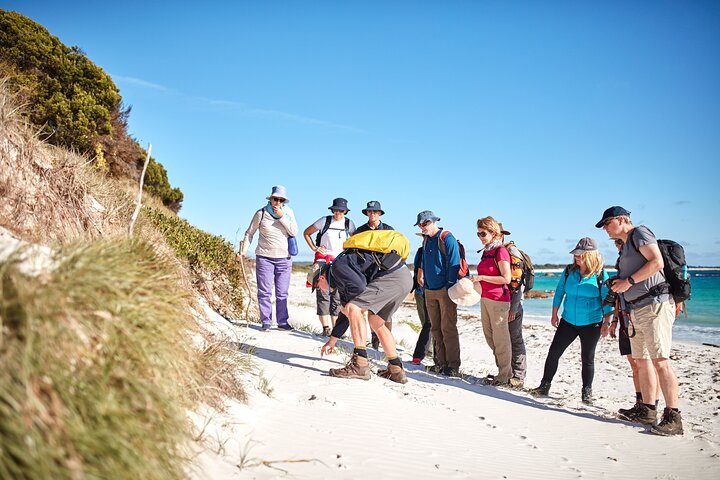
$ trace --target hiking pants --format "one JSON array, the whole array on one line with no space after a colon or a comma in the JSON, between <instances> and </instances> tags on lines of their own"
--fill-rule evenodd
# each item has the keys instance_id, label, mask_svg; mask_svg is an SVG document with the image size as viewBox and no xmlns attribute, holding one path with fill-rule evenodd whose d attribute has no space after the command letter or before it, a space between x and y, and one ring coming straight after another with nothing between
<instances>
[{"instance_id":1,"label":"hiking pants","mask_svg":"<svg viewBox=\"0 0 720 480\"><path fill-rule=\"evenodd\" d=\"M269 327L272 323L272 287L274 281L275 287L276 311L277 325L287 325L289 316L287 304L287 300L291 277L292 267L292 261L290 257L284 258L273 258L258 256L256 258L256 273L258 302L262 324Z\"/></svg>"},{"instance_id":2,"label":"hiking pants","mask_svg":"<svg viewBox=\"0 0 720 480\"><path fill-rule=\"evenodd\" d=\"M594 375L594 362L596 347L600 337L601 326L601 322L583 326L576 326L569 323L563 319L561 319L551 344L545 364L542 382L550 383L557 371L559 360L566 349L578 336L580 337L582 366L581 371L583 387L592 387Z\"/></svg>"},{"instance_id":3,"label":"hiking pants","mask_svg":"<svg viewBox=\"0 0 720 480\"><path fill-rule=\"evenodd\" d=\"M526 350L522 332L523 311L522 304L520 304L517 311L515 318L512 322L508 322L508 326L511 343L512 357L511 362L512 376L521 380L524 380L526 373Z\"/></svg>"},{"instance_id":4,"label":"hiking pants","mask_svg":"<svg viewBox=\"0 0 720 480\"><path fill-rule=\"evenodd\" d=\"M512 376L511 362L512 358L512 349L510 335L508 325L508 315L510 307L510 302L506 301L497 301L486 298L481 298L481 320L486 341L493 352L498 372L495 379L503 383L507 382Z\"/></svg>"},{"instance_id":5,"label":"hiking pants","mask_svg":"<svg viewBox=\"0 0 720 480\"><path fill-rule=\"evenodd\" d=\"M460 353L459 336L457 328L457 305L449 298L446 287L438 290L433 290L425 289L425 302L427 310L426 312L430 320L431 326L431 334L435 341L435 354L438 366L459 369L460 365Z\"/></svg>"},{"instance_id":6,"label":"hiking pants","mask_svg":"<svg viewBox=\"0 0 720 480\"><path fill-rule=\"evenodd\" d=\"M431 325L427 315L427 309L425 305L425 300L424 295L415 292L414 295L416 303L418 315L422 326L413 355L413 358L425 358L426 354L431 354L434 350L432 346Z\"/></svg>"}]
</instances>

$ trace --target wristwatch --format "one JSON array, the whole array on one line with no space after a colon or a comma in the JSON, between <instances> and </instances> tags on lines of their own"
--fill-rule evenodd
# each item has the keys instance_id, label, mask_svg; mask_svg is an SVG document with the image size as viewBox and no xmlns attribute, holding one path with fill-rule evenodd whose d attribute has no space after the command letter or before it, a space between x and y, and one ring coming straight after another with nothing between
<instances>
[{"instance_id":1,"label":"wristwatch","mask_svg":"<svg viewBox=\"0 0 720 480\"><path fill-rule=\"evenodd\" d=\"M633 276L629 276L627 279L631 286L636 284L635 280L631 277Z\"/></svg>"}]
</instances>

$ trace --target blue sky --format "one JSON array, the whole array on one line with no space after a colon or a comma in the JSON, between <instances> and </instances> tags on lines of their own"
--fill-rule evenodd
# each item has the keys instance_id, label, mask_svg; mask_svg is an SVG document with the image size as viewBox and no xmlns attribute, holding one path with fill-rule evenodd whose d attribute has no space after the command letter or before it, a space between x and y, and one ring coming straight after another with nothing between
<instances>
[{"instance_id":1,"label":"blue sky","mask_svg":"<svg viewBox=\"0 0 720 480\"><path fill-rule=\"evenodd\" d=\"M691 1L623 2L414 1L259 1L153 5L140 2L3 2L3 8L26 14L68 45L76 45L115 79L126 104L131 105L130 131L167 168L171 182L186 194L181 217L236 244L274 184L285 184L301 230L326 213L335 196L348 198L353 220L359 225L367 219L360 212L368 200L380 200L386 213L384 220L419 244L414 225L416 213L431 208L465 245L471 261L477 258L476 218L491 215L503 222L517 244L539 262L568 262L570 249L583 235L595 237L612 264L614 247L594 224L608 205L621 205L631 211L634 222L649 225L659 237L680 240L692 265L720 265L720 3ZM302 241L300 259L310 256Z\"/></svg>"}]
</instances>

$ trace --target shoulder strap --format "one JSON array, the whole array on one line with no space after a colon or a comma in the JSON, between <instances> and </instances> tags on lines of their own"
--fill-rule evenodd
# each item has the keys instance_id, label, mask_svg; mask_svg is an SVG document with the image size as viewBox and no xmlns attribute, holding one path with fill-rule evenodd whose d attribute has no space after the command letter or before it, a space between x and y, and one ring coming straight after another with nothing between
<instances>
[{"instance_id":1,"label":"shoulder strap","mask_svg":"<svg viewBox=\"0 0 720 480\"><path fill-rule=\"evenodd\" d=\"M329 228L332 221L333 215L329 215L325 217L325 223L321 230L320 230L316 236L315 242L316 246L320 246L322 236L326 233Z\"/></svg>"},{"instance_id":2,"label":"shoulder strap","mask_svg":"<svg viewBox=\"0 0 720 480\"><path fill-rule=\"evenodd\" d=\"M345 228L346 236L349 237L350 235L349 228L350 222L349 218L345 217Z\"/></svg>"}]
</instances>

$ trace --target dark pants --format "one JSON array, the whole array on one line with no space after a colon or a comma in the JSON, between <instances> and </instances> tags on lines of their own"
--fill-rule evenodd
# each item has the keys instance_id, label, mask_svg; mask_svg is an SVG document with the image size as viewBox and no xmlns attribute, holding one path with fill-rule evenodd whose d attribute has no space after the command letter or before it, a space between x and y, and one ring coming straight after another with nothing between
<instances>
[{"instance_id":1,"label":"dark pants","mask_svg":"<svg viewBox=\"0 0 720 480\"><path fill-rule=\"evenodd\" d=\"M510 332L512 354L511 365L513 377L514 377L523 381L526 375L526 350L522 332L523 311L522 304L520 304L514 320L508 323L509 334Z\"/></svg>"},{"instance_id":2,"label":"dark pants","mask_svg":"<svg viewBox=\"0 0 720 480\"><path fill-rule=\"evenodd\" d=\"M431 345L432 338L431 335L431 325L427 313L427 311L423 295L416 292L414 294L419 318L422 326L413 355L413 358L418 358L423 359L431 348L434 356L434 349Z\"/></svg>"},{"instance_id":3,"label":"dark pants","mask_svg":"<svg viewBox=\"0 0 720 480\"><path fill-rule=\"evenodd\" d=\"M583 387L591 387L594 375L594 360L596 347L600 337L600 330L601 322L584 326L575 326L570 324L562 318L556 331L546 359L542 383L551 383L557 370L560 357L571 343L579 336L581 345L582 377Z\"/></svg>"}]
</instances>

